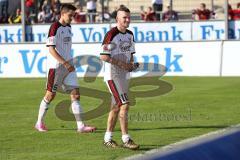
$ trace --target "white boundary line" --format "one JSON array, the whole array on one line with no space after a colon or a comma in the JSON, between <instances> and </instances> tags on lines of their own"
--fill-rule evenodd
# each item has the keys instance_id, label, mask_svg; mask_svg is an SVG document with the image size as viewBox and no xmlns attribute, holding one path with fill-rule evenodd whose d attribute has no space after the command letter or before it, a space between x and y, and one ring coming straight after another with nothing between
<instances>
[{"instance_id":1,"label":"white boundary line","mask_svg":"<svg viewBox=\"0 0 240 160\"><path fill-rule=\"evenodd\" d=\"M193 146L207 141L210 140L218 138L224 135L227 135L237 131L240 131L240 124L236 124L238 125L233 125L229 127L215 131L195 137L186 139L169 145L160 148L149 150L142 154L138 154L128 157L122 159L126 160L138 160L147 159L155 155L164 155L171 152Z\"/></svg>"}]
</instances>

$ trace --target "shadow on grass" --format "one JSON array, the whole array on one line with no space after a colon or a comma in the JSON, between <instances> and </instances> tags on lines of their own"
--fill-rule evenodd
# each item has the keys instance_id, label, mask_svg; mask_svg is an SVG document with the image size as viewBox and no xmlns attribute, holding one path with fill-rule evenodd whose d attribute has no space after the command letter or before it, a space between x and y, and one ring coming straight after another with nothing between
<instances>
[{"instance_id":1,"label":"shadow on grass","mask_svg":"<svg viewBox=\"0 0 240 160\"><path fill-rule=\"evenodd\" d=\"M76 131L76 129L74 128L49 128L49 131Z\"/></svg>"},{"instance_id":2,"label":"shadow on grass","mask_svg":"<svg viewBox=\"0 0 240 160\"><path fill-rule=\"evenodd\" d=\"M220 129L225 128L230 126L224 125L207 125L205 126L180 126L164 127L147 128L130 128L127 130L132 131L137 131L154 130L158 130L175 129ZM76 129L74 128L66 128L61 126L61 128L50 128L49 131L76 131ZM106 128L98 128L97 126L97 131L96 129L95 133L104 133L106 132ZM114 130L115 132L119 132L121 131L119 128Z\"/></svg>"},{"instance_id":3,"label":"shadow on grass","mask_svg":"<svg viewBox=\"0 0 240 160\"><path fill-rule=\"evenodd\" d=\"M72 131L70 132L75 131L78 129L74 128L70 128L61 127L57 128L49 128L49 131ZM105 133L106 131L106 129L98 128L100 129L96 128L98 129L94 132L92 133Z\"/></svg>"},{"instance_id":4,"label":"shadow on grass","mask_svg":"<svg viewBox=\"0 0 240 160\"><path fill-rule=\"evenodd\" d=\"M136 151L147 151L158 148L165 146L163 145L141 145L140 143L140 148Z\"/></svg>"},{"instance_id":5,"label":"shadow on grass","mask_svg":"<svg viewBox=\"0 0 240 160\"><path fill-rule=\"evenodd\" d=\"M225 128L230 126L224 125L210 125L208 126L179 126L165 127L149 128L129 128L129 131L133 131L148 130L157 130L172 129L220 129Z\"/></svg>"}]
</instances>

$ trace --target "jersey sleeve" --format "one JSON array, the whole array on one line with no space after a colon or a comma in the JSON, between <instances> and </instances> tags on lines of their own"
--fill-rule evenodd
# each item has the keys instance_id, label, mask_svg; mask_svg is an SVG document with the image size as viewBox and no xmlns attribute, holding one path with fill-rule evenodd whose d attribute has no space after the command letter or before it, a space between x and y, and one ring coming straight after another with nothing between
<instances>
[{"instance_id":1,"label":"jersey sleeve","mask_svg":"<svg viewBox=\"0 0 240 160\"><path fill-rule=\"evenodd\" d=\"M111 55L112 51L116 48L116 44L112 42L114 38L119 32L117 29L117 27L112 28L109 32L108 31L104 38L104 40L101 47L102 51L101 51L100 55Z\"/></svg>"},{"instance_id":2,"label":"jersey sleeve","mask_svg":"<svg viewBox=\"0 0 240 160\"><path fill-rule=\"evenodd\" d=\"M109 32L105 35L104 40L101 47L101 51L100 55L110 55L111 53L111 34L110 36Z\"/></svg>"},{"instance_id":3,"label":"jersey sleeve","mask_svg":"<svg viewBox=\"0 0 240 160\"><path fill-rule=\"evenodd\" d=\"M52 24L49 30L48 37L46 43L46 45L47 47L52 46L56 46L56 41L57 37L56 33L57 35L57 30L59 27L60 26L56 23L55 23L53 24Z\"/></svg>"},{"instance_id":4,"label":"jersey sleeve","mask_svg":"<svg viewBox=\"0 0 240 160\"><path fill-rule=\"evenodd\" d=\"M48 37L47 40L46 45L47 47L52 46L56 46L56 37L54 36L50 36L52 37Z\"/></svg>"}]
</instances>

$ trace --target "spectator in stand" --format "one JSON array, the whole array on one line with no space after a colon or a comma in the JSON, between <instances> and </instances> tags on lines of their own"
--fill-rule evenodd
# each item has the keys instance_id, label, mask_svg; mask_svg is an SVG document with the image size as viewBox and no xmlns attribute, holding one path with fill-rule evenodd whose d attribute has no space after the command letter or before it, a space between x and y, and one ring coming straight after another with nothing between
<instances>
[{"instance_id":1,"label":"spectator in stand","mask_svg":"<svg viewBox=\"0 0 240 160\"><path fill-rule=\"evenodd\" d=\"M61 3L59 0L53 0L52 3L52 13L51 22L54 22L59 20L60 19L60 15Z\"/></svg>"},{"instance_id":2,"label":"spectator in stand","mask_svg":"<svg viewBox=\"0 0 240 160\"><path fill-rule=\"evenodd\" d=\"M40 9L38 15L38 23L44 23L45 21L45 13L43 9Z\"/></svg>"},{"instance_id":3,"label":"spectator in stand","mask_svg":"<svg viewBox=\"0 0 240 160\"><path fill-rule=\"evenodd\" d=\"M52 7L50 1L46 0L45 0L43 5L42 8L45 14L44 22L47 23L51 23L52 21L52 15L53 15L52 11Z\"/></svg>"},{"instance_id":4,"label":"spectator in stand","mask_svg":"<svg viewBox=\"0 0 240 160\"><path fill-rule=\"evenodd\" d=\"M8 19L8 0L0 0L0 23L6 23Z\"/></svg>"},{"instance_id":5,"label":"spectator in stand","mask_svg":"<svg viewBox=\"0 0 240 160\"><path fill-rule=\"evenodd\" d=\"M228 5L228 18L229 20L233 20L233 15L234 17L233 13L233 10L231 5L229 3Z\"/></svg>"},{"instance_id":6,"label":"spectator in stand","mask_svg":"<svg viewBox=\"0 0 240 160\"><path fill-rule=\"evenodd\" d=\"M91 23L94 23L96 20L96 16L97 12L96 3L97 0L88 0L87 3L87 8L86 6L87 10L90 24Z\"/></svg>"},{"instance_id":7,"label":"spectator in stand","mask_svg":"<svg viewBox=\"0 0 240 160\"><path fill-rule=\"evenodd\" d=\"M37 1L38 3L39 10L42 10L42 7L45 1L46 0L39 0Z\"/></svg>"},{"instance_id":8,"label":"spectator in stand","mask_svg":"<svg viewBox=\"0 0 240 160\"><path fill-rule=\"evenodd\" d=\"M58 0L54 0L52 3L53 8L54 12L58 13L60 16L61 2Z\"/></svg>"},{"instance_id":9,"label":"spectator in stand","mask_svg":"<svg viewBox=\"0 0 240 160\"><path fill-rule=\"evenodd\" d=\"M159 21L161 20L161 13L159 12L162 12L163 8L163 0L152 0L153 9L156 15L156 20Z\"/></svg>"},{"instance_id":10,"label":"spectator in stand","mask_svg":"<svg viewBox=\"0 0 240 160\"><path fill-rule=\"evenodd\" d=\"M53 13L50 7L52 7L46 3L48 2L46 1L45 1L42 7L43 8L39 10L40 12L38 14L38 23L50 23L58 19L58 16L61 16L57 13Z\"/></svg>"},{"instance_id":11,"label":"spectator in stand","mask_svg":"<svg viewBox=\"0 0 240 160\"><path fill-rule=\"evenodd\" d=\"M98 21L101 22L110 22L111 20L111 14L109 12L108 7L105 6L104 9L103 17L101 12L99 15Z\"/></svg>"},{"instance_id":12,"label":"spectator in stand","mask_svg":"<svg viewBox=\"0 0 240 160\"><path fill-rule=\"evenodd\" d=\"M26 12L26 23L29 24L34 24L36 21L35 5L35 0L25 0L25 4L26 8L24 9L26 9L25 14Z\"/></svg>"},{"instance_id":13,"label":"spectator in stand","mask_svg":"<svg viewBox=\"0 0 240 160\"><path fill-rule=\"evenodd\" d=\"M42 8L46 13L50 11L51 9L52 11L52 5L50 0L45 0L42 6Z\"/></svg>"},{"instance_id":14,"label":"spectator in stand","mask_svg":"<svg viewBox=\"0 0 240 160\"><path fill-rule=\"evenodd\" d=\"M59 20L60 18L60 10L59 10L55 7L52 13L52 15L51 22L55 22Z\"/></svg>"},{"instance_id":15,"label":"spectator in stand","mask_svg":"<svg viewBox=\"0 0 240 160\"><path fill-rule=\"evenodd\" d=\"M17 9L15 14L10 16L8 19L9 24L14 24L21 23L22 18L21 17L21 11L19 8Z\"/></svg>"},{"instance_id":16,"label":"spectator in stand","mask_svg":"<svg viewBox=\"0 0 240 160\"><path fill-rule=\"evenodd\" d=\"M164 12L162 18L163 21L177 21L178 19L178 13L176 11L172 10L172 8L169 4L167 7L167 11Z\"/></svg>"},{"instance_id":17,"label":"spectator in stand","mask_svg":"<svg viewBox=\"0 0 240 160\"><path fill-rule=\"evenodd\" d=\"M86 0L74 0L75 6L77 4L81 5L79 6L85 6L86 2ZM83 8L84 8L85 7L83 7Z\"/></svg>"},{"instance_id":18,"label":"spectator in stand","mask_svg":"<svg viewBox=\"0 0 240 160\"><path fill-rule=\"evenodd\" d=\"M193 15L193 19L196 20L209 20L212 16L213 14L214 16L214 13L208 9L206 9L206 5L205 3L201 3L199 8L195 10L194 9L192 13Z\"/></svg>"},{"instance_id":19,"label":"spectator in stand","mask_svg":"<svg viewBox=\"0 0 240 160\"><path fill-rule=\"evenodd\" d=\"M229 5L229 19L232 20L240 20L240 3L237 3L237 9L232 9L231 5Z\"/></svg>"},{"instance_id":20,"label":"spectator in stand","mask_svg":"<svg viewBox=\"0 0 240 160\"><path fill-rule=\"evenodd\" d=\"M73 23L86 23L87 21L86 17L86 13L83 11L83 7L78 3L76 6L77 10L76 8L75 15L73 21Z\"/></svg>"},{"instance_id":21,"label":"spectator in stand","mask_svg":"<svg viewBox=\"0 0 240 160\"><path fill-rule=\"evenodd\" d=\"M152 8L153 7L148 7L147 11L142 10L141 17L142 20L147 21L156 21L156 17L155 13Z\"/></svg>"},{"instance_id":22,"label":"spectator in stand","mask_svg":"<svg viewBox=\"0 0 240 160\"><path fill-rule=\"evenodd\" d=\"M35 1L33 0L25 0L25 4L27 12L29 12L29 14L34 14L35 12L35 6L34 5Z\"/></svg>"}]
</instances>

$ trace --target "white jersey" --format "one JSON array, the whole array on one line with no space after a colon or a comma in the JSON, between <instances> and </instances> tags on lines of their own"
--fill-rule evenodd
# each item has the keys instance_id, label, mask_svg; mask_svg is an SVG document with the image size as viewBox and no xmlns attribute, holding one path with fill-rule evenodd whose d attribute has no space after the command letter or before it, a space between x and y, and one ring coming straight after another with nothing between
<instances>
[{"instance_id":1,"label":"white jersey","mask_svg":"<svg viewBox=\"0 0 240 160\"><path fill-rule=\"evenodd\" d=\"M86 5L87 10L93 10L97 8L96 5L96 4L95 0L90 0L92 1L88 1Z\"/></svg>"},{"instance_id":2,"label":"white jersey","mask_svg":"<svg viewBox=\"0 0 240 160\"><path fill-rule=\"evenodd\" d=\"M71 27L70 25L64 26L59 22L54 22L51 26L49 30L48 36L46 44L48 46L55 46L56 51L58 52L60 56L66 60L68 60L72 59L71 51L72 43L72 36ZM60 65L58 61L52 56L50 54L48 55L47 66L48 64L47 68L56 68Z\"/></svg>"},{"instance_id":3,"label":"white jersey","mask_svg":"<svg viewBox=\"0 0 240 160\"><path fill-rule=\"evenodd\" d=\"M47 90L51 92L61 91L69 93L72 89L76 88L80 88L79 87L77 79L77 75L76 72L72 72L68 73L68 71L49 53L47 57L48 79L46 87ZM64 26L59 22L54 22L51 26L49 30L48 36L46 44L48 46L54 46L59 55L67 61L72 59L71 51L72 41L71 25Z\"/></svg>"},{"instance_id":4,"label":"white jersey","mask_svg":"<svg viewBox=\"0 0 240 160\"><path fill-rule=\"evenodd\" d=\"M104 55L108 55L113 58L116 59L129 63L131 58L131 54L135 54L135 46L133 34L130 30L127 30L126 33L121 33L117 28L116 26L109 31L107 33L102 44L102 49L103 51L99 54ZM129 72L107 62L104 62L104 81L112 80L113 79L117 78L121 78L125 79L129 77Z\"/></svg>"}]
</instances>

